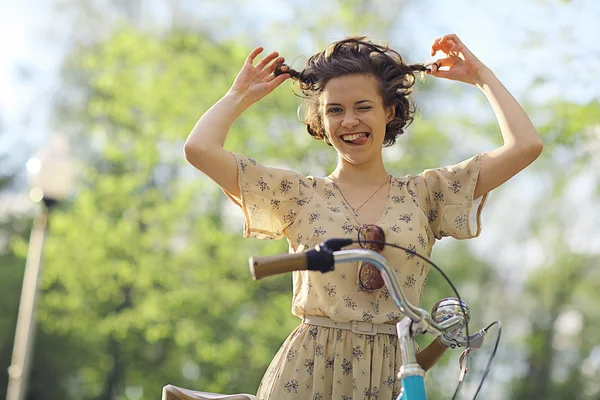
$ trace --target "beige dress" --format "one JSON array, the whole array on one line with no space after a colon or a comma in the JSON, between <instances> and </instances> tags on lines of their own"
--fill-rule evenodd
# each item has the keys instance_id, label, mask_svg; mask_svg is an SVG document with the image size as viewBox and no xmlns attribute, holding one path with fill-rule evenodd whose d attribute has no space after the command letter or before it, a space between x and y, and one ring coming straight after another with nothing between
<instances>
[{"instance_id":1,"label":"beige dress","mask_svg":"<svg viewBox=\"0 0 600 400\"><path fill-rule=\"evenodd\" d=\"M395 336L384 334L370 336L339 329L300 324L289 336L273 359L258 389L258 399L344 399L395 399L401 389L395 378L402 361ZM243 210L245 217L244 236L265 239L286 238L292 253L307 251L328 237L347 237L357 239L359 222L330 178L305 177L295 172L263 166L252 159L235 154L241 198L229 195ZM462 240L478 236L481 228L480 215L487 196L472 200L482 156L478 155L451 167L427 170L420 174L401 177L392 177L385 209L377 224L383 228L387 241L406 247L425 256L430 256L434 241L448 235ZM397 322L402 316L385 288L375 292L365 292L359 288L357 279L359 262L336 265L335 270L326 274L310 271L295 272L293 278L292 313L301 318L306 315L329 317L336 322L363 321L379 324ZM430 267L410 252L386 247L382 253L393 265L409 301L418 306Z\"/></svg>"}]
</instances>

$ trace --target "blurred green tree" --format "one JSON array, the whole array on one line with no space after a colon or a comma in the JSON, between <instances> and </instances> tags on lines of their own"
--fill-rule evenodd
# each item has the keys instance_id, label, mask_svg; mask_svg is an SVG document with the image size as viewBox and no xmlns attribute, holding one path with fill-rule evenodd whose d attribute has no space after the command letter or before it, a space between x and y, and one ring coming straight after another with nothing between
<instances>
[{"instance_id":1,"label":"blurred green tree","mask_svg":"<svg viewBox=\"0 0 600 400\"><path fill-rule=\"evenodd\" d=\"M295 322L289 315L289 279L284 278L259 285L250 284L246 267L248 255L265 251L283 251L282 243L241 243L240 235L227 220L232 212L216 188L184 164L182 154L183 140L200 112L225 93L246 55L244 46L214 43L207 37L175 30L161 39L124 29L96 47L82 49L72 56L68 69L72 86L85 95L78 107L65 103L63 118L82 134L73 138L76 147L86 154L82 169L82 186L71 209L53 214L51 234L46 245L45 295L40 306L40 317L45 331L77 335L91 354L86 364L71 373L69 389L73 398L113 399L126 393L158 393L166 382L212 390L253 391L266 362ZM292 156L281 144L287 140L281 132L288 120L273 110L294 110L294 97L276 95L257 106L233 129L231 147L253 153ZM274 327L265 333L263 326Z\"/></svg>"},{"instance_id":2,"label":"blurred green tree","mask_svg":"<svg viewBox=\"0 0 600 400\"><path fill-rule=\"evenodd\" d=\"M546 264L529 274L522 299L523 311L530 321L528 333L524 338L525 362L523 377L516 379L513 391L514 399L544 398L549 400L569 398L578 399L600 399L600 347L597 339L600 314L596 305L600 300L600 253L597 247L600 239L592 225L580 222L587 218L594 218L594 204L598 205L600 190L600 177L597 173L597 151L600 147L600 101L594 100L586 104L572 104L559 101L540 108L540 114L551 116L539 127L550 145L538 168L545 170L545 179L551 179L552 184L547 186L540 197L544 199L544 205L531 219L532 230L537 240L544 242Z\"/></svg>"}]
</instances>

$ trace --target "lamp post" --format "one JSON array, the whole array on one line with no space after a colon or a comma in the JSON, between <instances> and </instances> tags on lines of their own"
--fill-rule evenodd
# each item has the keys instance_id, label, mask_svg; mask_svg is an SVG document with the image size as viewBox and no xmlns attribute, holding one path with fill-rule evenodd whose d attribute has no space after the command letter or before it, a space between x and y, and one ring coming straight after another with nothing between
<instances>
[{"instance_id":1,"label":"lamp post","mask_svg":"<svg viewBox=\"0 0 600 400\"><path fill-rule=\"evenodd\" d=\"M38 152L37 156L28 161L27 166L31 200L40 204L40 210L34 221L29 241L23 282L19 306L11 364L8 370L9 378L6 400L23 400L26 395L36 327L35 315L39 281L42 270L42 257L44 240L49 212L56 203L68 197L71 193L74 177L74 166L69 154L68 142L62 137L56 135L51 142L50 146Z\"/></svg>"}]
</instances>

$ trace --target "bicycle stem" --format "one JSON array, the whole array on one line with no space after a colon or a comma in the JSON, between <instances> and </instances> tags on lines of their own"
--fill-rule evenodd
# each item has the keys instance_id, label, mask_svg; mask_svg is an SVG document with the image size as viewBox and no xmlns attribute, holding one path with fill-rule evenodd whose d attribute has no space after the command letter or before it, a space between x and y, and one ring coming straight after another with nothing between
<instances>
[{"instance_id":1,"label":"bicycle stem","mask_svg":"<svg viewBox=\"0 0 600 400\"><path fill-rule=\"evenodd\" d=\"M402 365L398 374L398 379L403 379L407 376L413 376L415 375L424 376L425 372L417 362L415 345L412 339L411 328L411 321L407 318L402 318L396 325L400 348L403 350L401 355L402 359Z\"/></svg>"}]
</instances>

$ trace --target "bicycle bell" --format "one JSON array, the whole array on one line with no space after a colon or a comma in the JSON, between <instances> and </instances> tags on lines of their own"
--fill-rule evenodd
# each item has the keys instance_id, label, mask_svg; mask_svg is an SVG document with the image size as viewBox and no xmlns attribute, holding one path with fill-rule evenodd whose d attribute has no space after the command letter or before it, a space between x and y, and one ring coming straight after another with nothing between
<instances>
[{"instance_id":1,"label":"bicycle bell","mask_svg":"<svg viewBox=\"0 0 600 400\"><path fill-rule=\"evenodd\" d=\"M462 329L470 320L471 314L470 309L467 303L457 298L444 298L439 301L432 307L431 316L435 322L440 323L454 316L463 316L465 322L459 326L458 330Z\"/></svg>"}]
</instances>

